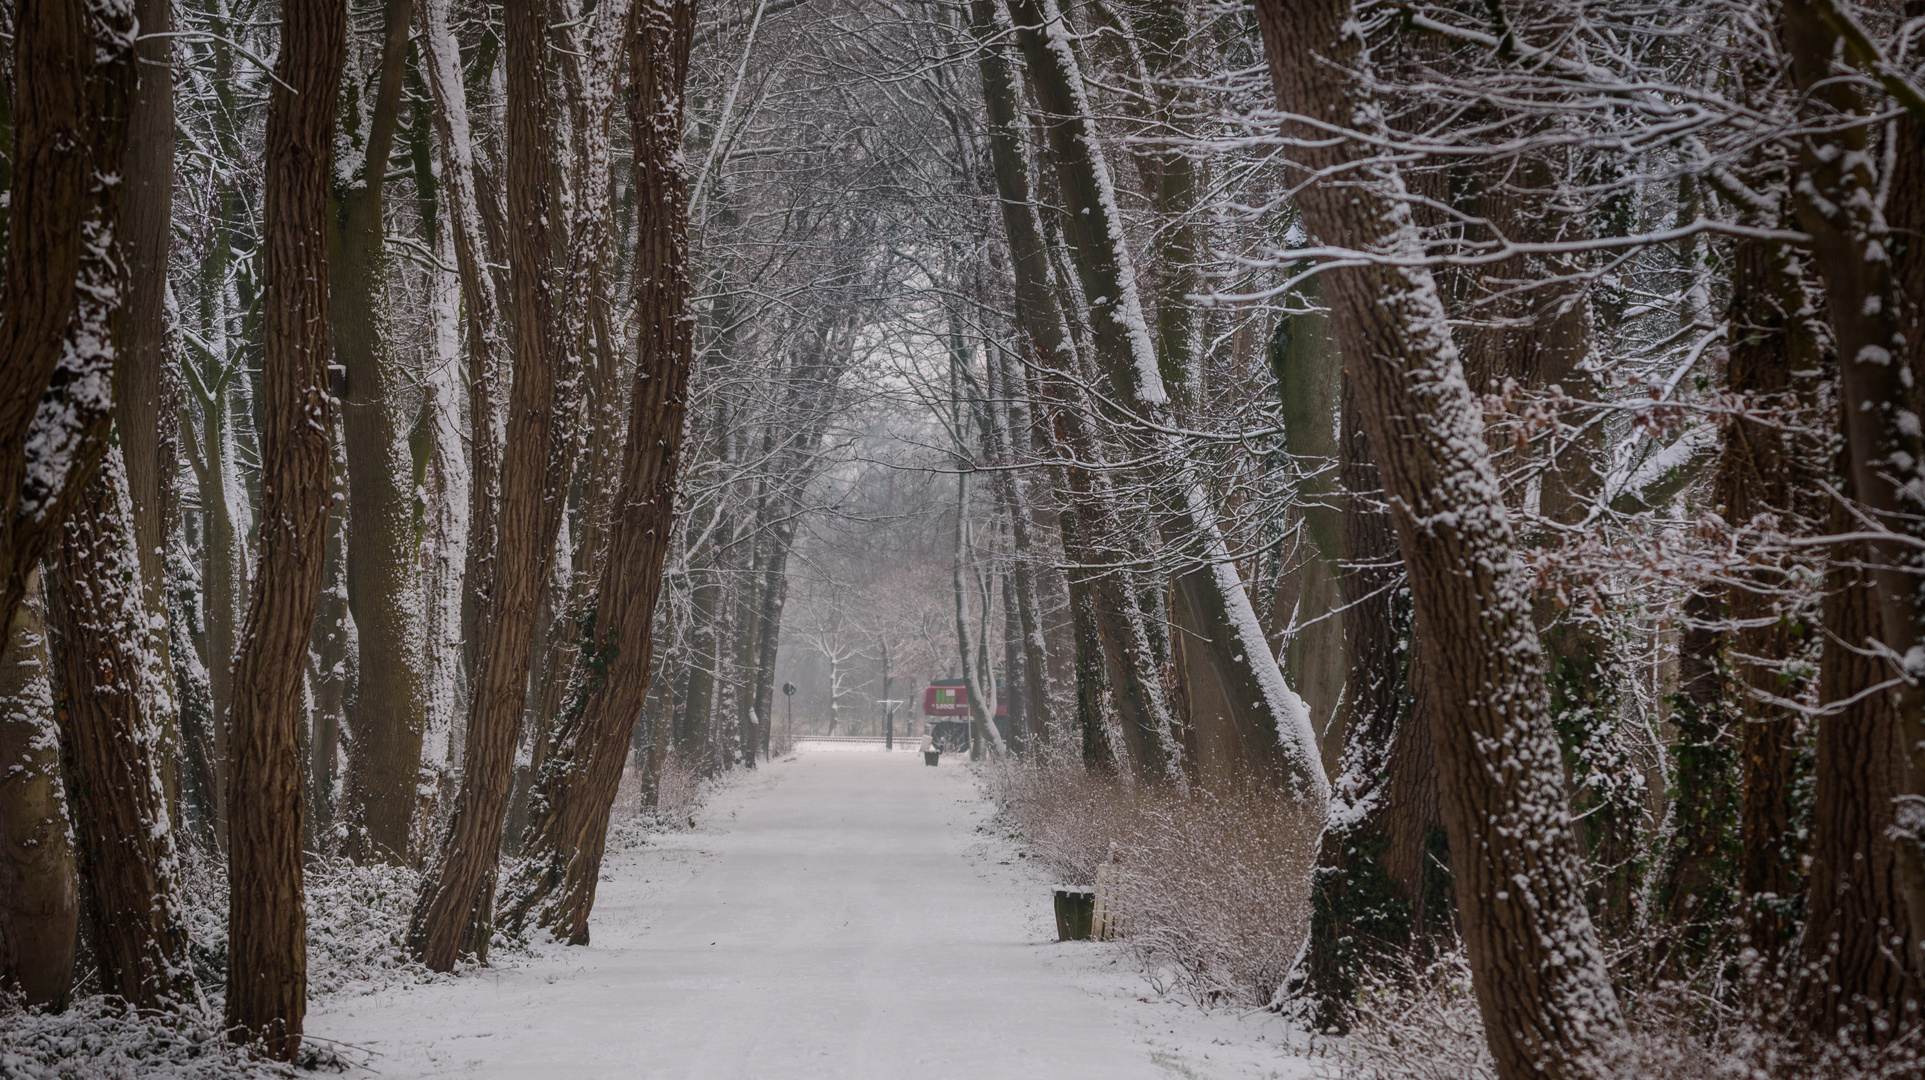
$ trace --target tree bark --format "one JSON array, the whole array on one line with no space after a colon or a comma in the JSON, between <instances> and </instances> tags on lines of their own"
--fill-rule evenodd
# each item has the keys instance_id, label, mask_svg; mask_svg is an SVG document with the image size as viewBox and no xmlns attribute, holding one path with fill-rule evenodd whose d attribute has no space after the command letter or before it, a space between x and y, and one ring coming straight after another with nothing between
<instances>
[{"instance_id":1,"label":"tree bark","mask_svg":"<svg viewBox=\"0 0 1925 1080\"><path fill-rule=\"evenodd\" d=\"M1411 584L1427 693L1436 706L1433 732L1463 931L1487 1042L1502 1080L1597 1076L1597 1051L1622 1022L1601 949L1584 905L1579 851L1572 828L1527 579L1483 435L1478 406L1464 379L1441 300L1428 270L1376 264L1332 270L1324 282L1365 431L1381 472ZM1364 90L1345 82L1361 43L1346 31L1349 3L1327 0L1285 7L1279 0L1259 0L1257 14L1275 87L1299 167L1324 175L1344 170L1354 181L1312 183L1297 195L1310 234L1355 249L1410 255L1418 249L1417 231L1396 169L1384 163L1357 164L1374 153L1348 139L1332 139L1301 116L1341 131L1372 110Z\"/></svg>"},{"instance_id":2,"label":"tree bark","mask_svg":"<svg viewBox=\"0 0 1925 1080\"><path fill-rule=\"evenodd\" d=\"M331 851L336 815L341 802L337 774L341 737L353 661L349 599L346 578L348 514L339 511L329 516L322 589L311 644L313 707L310 722L308 780L304 845L309 852ZM331 453L331 482L337 501L345 494L347 468L340 422L337 416Z\"/></svg>"},{"instance_id":3,"label":"tree bark","mask_svg":"<svg viewBox=\"0 0 1925 1080\"><path fill-rule=\"evenodd\" d=\"M1797 254L1782 246L1747 241L1733 253L1727 386L1746 403L1726 427L1712 495L1725 522L1737 528L1814 532L1824 520L1825 448L1809 435L1787 437L1787 429L1821 430L1826 426L1816 404L1829 368L1807 312L1814 306L1801 282ZM1772 702L1797 697L1799 684L1787 681L1786 666L1807 636L1778 598L1788 581L1784 568L1760 567L1743 570L1725 593L1725 617L1731 624L1732 673L1738 692L1740 772L1738 887L1748 902L1744 917L1749 944L1775 966L1794 935L1800 843L1790 818L1801 735L1796 711Z\"/></svg>"},{"instance_id":4,"label":"tree bark","mask_svg":"<svg viewBox=\"0 0 1925 1080\"><path fill-rule=\"evenodd\" d=\"M995 689L980 673L986 641L972 639L968 599L971 588L968 571L968 480L972 470L966 461L958 460L957 500L952 567L952 578L956 639L972 733L969 747L971 760L980 760L988 750L999 759L1006 748L1003 740L994 727Z\"/></svg>"},{"instance_id":5,"label":"tree bark","mask_svg":"<svg viewBox=\"0 0 1925 1080\"><path fill-rule=\"evenodd\" d=\"M362 173L332 186L329 239L332 333L335 355L347 374L341 402L351 513L348 518L346 587L357 634L358 691L353 703L339 818L346 825L344 853L359 862L408 863L427 714L427 663L412 460L407 440L414 418L402 411L411 398L408 374L403 371L385 295L390 274L386 252L384 191L400 111L412 0L383 0L381 61L366 124Z\"/></svg>"},{"instance_id":6,"label":"tree bark","mask_svg":"<svg viewBox=\"0 0 1925 1080\"><path fill-rule=\"evenodd\" d=\"M322 583L328 515L332 400L328 392L328 176L335 103L345 57L345 0L286 0L268 118L263 242L262 505L258 568L236 670L228 787L230 910L225 1022L236 1040L260 1040L268 1056L290 1061L298 1050L305 1008L306 975L300 744L305 708L302 677Z\"/></svg>"},{"instance_id":7,"label":"tree bark","mask_svg":"<svg viewBox=\"0 0 1925 1080\"><path fill-rule=\"evenodd\" d=\"M495 275L488 268L490 246L485 224L458 45L449 24L449 0L423 0L421 7L424 64L435 103L432 113L443 165L439 178L441 219L449 229L461 291L469 409L469 503L461 619L463 648L462 669L469 677L469 710L473 707L474 678L479 668L475 648L481 639L486 600L496 593L495 526L500 497L501 432L496 383L497 359L503 351Z\"/></svg>"},{"instance_id":8,"label":"tree bark","mask_svg":"<svg viewBox=\"0 0 1925 1080\"><path fill-rule=\"evenodd\" d=\"M1817 720L1816 757L1802 961L1796 992L1813 1044L1834 1044L1842 1034L1848 1043L1882 1044L1916 1025L1917 982L1902 959L1911 955L1915 932L1904 904L1891 829L1905 758L1891 696L1863 691L1890 678L1890 665L1875 652L1880 631L1878 586L1866 570L1863 543L1838 548L1828 575L1820 695L1825 710Z\"/></svg>"},{"instance_id":9,"label":"tree bark","mask_svg":"<svg viewBox=\"0 0 1925 1080\"><path fill-rule=\"evenodd\" d=\"M506 890L510 924L519 928L532 922L571 944L585 944L609 817L635 725L647 695L653 651L652 626L672 530L693 347L688 232L688 182L681 150L681 122L694 20L694 0L671 0L637 10L629 39L630 105L638 205L642 210L635 270L639 329L638 361L609 555L585 647L583 683L558 732L556 747L537 782L539 811L530 826L526 858Z\"/></svg>"},{"instance_id":10,"label":"tree bark","mask_svg":"<svg viewBox=\"0 0 1925 1080\"><path fill-rule=\"evenodd\" d=\"M542 587L552 567L572 455L556 407L560 366L548 280L550 257L547 151L552 132L546 105L547 16L541 0L514 0L504 8L508 105L508 218L514 376L501 472L500 499L493 513L492 571L485 573L487 610L479 620L463 779L438 859L425 881L410 924L409 945L429 968L447 972L463 954L485 959L493 921L493 899L513 758L526 700L533 638Z\"/></svg>"},{"instance_id":11,"label":"tree bark","mask_svg":"<svg viewBox=\"0 0 1925 1080\"><path fill-rule=\"evenodd\" d=\"M13 28L15 103L5 292L0 302L0 617L9 620L25 593L27 578L58 535L59 526L98 464L111 416L115 352L104 344L120 296L93 303L89 290L117 282L122 269L117 251L122 185L102 183L102 177L117 177L123 165L136 80L132 0L90 6L77 0L22 5Z\"/></svg>"},{"instance_id":12,"label":"tree bark","mask_svg":"<svg viewBox=\"0 0 1925 1080\"><path fill-rule=\"evenodd\" d=\"M1344 600L1343 507L1338 503L1339 419L1343 413L1342 359L1326 314L1307 310L1284 316L1270 347L1286 450L1308 474L1299 483L1290 517L1303 539L1287 557L1295 560L1276 595L1273 625L1279 632L1293 620L1295 624L1281 650L1285 672L1302 695L1318 732L1325 770L1335 777L1345 744L1341 708L1347 673L1343 643L1350 609ZM1321 291L1314 279L1298 292L1298 303L1320 305Z\"/></svg>"},{"instance_id":13,"label":"tree bark","mask_svg":"<svg viewBox=\"0 0 1925 1080\"><path fill-rule=\"evenodd\" d=\"M119 356L116 373L114 424L125 465L132 504L132 524L145 608L150 614L166 611L165 555L169 524L175 511L180 398L165 286L171 243L175 129L172 75L172 0L136 0L135 15L141 37L135 47L138 75L124 166L120 237L127 268L124 299L114 326ZM161 774L170 807L178 801L179 719L173 693L168 694L162 714ZM171 668L171 641L163 633L156 641L164 671Z\"/></svg>"},{"instance_id":14,"label":"tree bark","mask_svg":"<svg viewBox=\"0 0 1925 1080\"><path fill-rule=\"evenodd\" d=\"M1880 198L1879 156L1871 151L1866 125L1838 123L1866 115L1856 82L1836 77L1832 64L1839 37L1808 0L1788 0L1782 7L1783 29L1795 81L1825 131L1800 138L1801 176L1793 191L1799 221L1812 237L1812 260L1824 282L1840 368L1840 399L1845 411L1851 475L1860 509L1891 534L1870 543L1879 597L1882 644L1903 661L1903 679L1894 694L1906 762L1895 804L1894 831L1900 887L1912 926L1925 925L1925 584L1920 577L1925 525L1918 485L1925 465L1925 440L1911 394L1903 320ZM1912 968L1925 968L1925 937L1913 941ZM1925 192L1893 190L1893 201L1925 199Z\"/></svg>"},{"instance_id":15,"label":"tree bark","mask_svg":"<svg viewBox=\"0 0 1925 1080\"><path fill-rule=\"evenodd\" d=\"M142 592L131 503L119 451L113 449L64 524L62 541L49 561L48 607L59 656L59 708L78 854L101 990L145 1011L189 1000L193 991L173 829L161 771L169 748L166 727L172 689Z\"/></svg>"},{"instance_id":16,"label":"tree bark","mask_svg":"<svg viewBox=\"0 0 1925 1080\"><path fill-rule=\"evenodd\" d=\"M0 661L0 758L10 765L0 776L0 968L0 990L20 993L24 1005L63 1008L72 982L79 915L79 893L71 824L55 717L44 609L38 573L29 577L27 599L15 609Z\"/></svg>"}]
</instances>

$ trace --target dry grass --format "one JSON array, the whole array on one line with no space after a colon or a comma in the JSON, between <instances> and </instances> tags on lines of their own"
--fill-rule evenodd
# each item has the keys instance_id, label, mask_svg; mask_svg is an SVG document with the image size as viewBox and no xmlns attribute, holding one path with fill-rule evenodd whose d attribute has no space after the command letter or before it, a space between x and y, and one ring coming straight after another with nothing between
<instances>
[{"instance_id":1,"label":"dry grass","mask_svg":"<svg viewBox=\"0 0 1925 1080\"><path fill-rule=\"evenodd\" d=\"M1899 1080L1924 1075L1916 1027L1909 1038L1873 1048L1847 1040L1825 1045L1806 1045L1795 1022L1783 1017L1782 987L1739 995L1763 1003L1755 1008L1721 1002L1682 982L1618 987L1626 1021L1624 1030L1604 1044L1593 1074L1600 1080ZM1460 946L1431 962L1381 974L1360 991L1345 1036L1320 1040L1312 1048L1331 1080L1495 1080L1466 958Z\"/></svg>"},{"instance_id":2,"label":"dry grass","mask_svg":"<svg viewBox=\"0 0 1925 1080\"><path fill-rule=\"evenodd\" d=\"M1004 763L988 771L991 793L1005 822L1018 833L1030 852L1064 882L1094 883L1098 866L1111 866L1113 887L1109 900L1128 933L1121 941L1159 993L1177 993L1203 1006L1258 1007L1272 1002L1298 958L1310 928L1309 873L1317 842L1295 810L1276 793L1253 784L1216 792L1133 785L1092 776L1075 762Z\"/></svg>"}]
</instances>

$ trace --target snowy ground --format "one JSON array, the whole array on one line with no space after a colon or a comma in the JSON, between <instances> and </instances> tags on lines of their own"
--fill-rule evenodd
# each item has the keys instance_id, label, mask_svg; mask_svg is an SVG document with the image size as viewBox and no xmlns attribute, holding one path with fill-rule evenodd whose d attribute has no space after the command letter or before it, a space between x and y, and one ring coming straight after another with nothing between
<instances>
[{"instance_id":1,"label":"snowy ground","mask_svg":"<svg viewBox=\"0 0 1925 1080\"><path fill-rule=\"evenodd\" d=\"M309 1009L307 1032L372 1054L359 1076L531 1078L837 1078L922 1080L1026 1078L1313 1077L1321 1071L1285 1048L1291 1034L1275 1018L1209 1014L1173 1002L1149 1001L1145 984L1108 944L1056 942L1047 886L1002 842L980 828L988 810L961 762L926 769L919 755L804 751L716 796L696 831L660 836L609 855L586 948L559 947L454 981L328 996Z\"/></svg>"}]
</instances>

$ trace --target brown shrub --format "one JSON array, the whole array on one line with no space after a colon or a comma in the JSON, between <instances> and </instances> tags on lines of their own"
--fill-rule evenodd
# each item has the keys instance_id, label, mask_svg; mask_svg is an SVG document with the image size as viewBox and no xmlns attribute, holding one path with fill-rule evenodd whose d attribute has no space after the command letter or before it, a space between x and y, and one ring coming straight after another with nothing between
<instances>
[{"instance_id":1,"label":"brown shrub","mask_svg":"<svg viewBox=\"0 0 1925 1080\"><path fill-rule=\"evenodd\" d=\"M1030 852L1064 882L1093 884L1099 866L1111 866L1109 902L1127 933L1120 941L1160 993L1175 991L1204 1006L1256 1007L1271 1004L1298 958L1309 933L1309 878L1318 839L1281 795L1253 783L1216 791L1130 784L1089 774L1076 761L1006 763L986 771L992 795L1005 822L1021 836Z\"/></svg>"}]
</instances>

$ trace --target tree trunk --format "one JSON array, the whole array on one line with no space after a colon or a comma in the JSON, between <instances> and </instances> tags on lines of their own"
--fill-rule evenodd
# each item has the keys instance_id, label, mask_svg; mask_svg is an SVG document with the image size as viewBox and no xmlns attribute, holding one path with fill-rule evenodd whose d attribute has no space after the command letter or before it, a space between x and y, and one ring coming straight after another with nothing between
<instances>
[{"instance_id":1,"label":"tree trunk","mask_svg":"<svg viewBox=\"0 0 1925 1080\"><path fill-rule=\"evenodd\" d=\"M556 405L559 367L547 278L549 266L547 151L551 133L545 102L547 18L539 0L513 0L504 10L508 96L510 261L514 368L499 504L492 515L495 534L486 613L480 618L463 779L437 862L426 879L410 925L409 944L431 969L447 972L463 954L486 958L507 797L526 696L539 594L552 566L571 456Z\"/></svg>"},{"instance_id":2,"label":"tree trunk","mask_svg":"<svg viewBox=\"0 0 1925 1080\"><path fill-rule=\"evenodd\" d=\"M407 863L427 709L427 663L412 460L407 439L414 418L402 411L411 399L409 374L403 371L385 295L390 274L386 252L384 190L401 104L412 0L384 0L381 58L365 131L362 174L333 186L329 238L332 332L336 359L347 371L341 406L351 511L348 522L346 586L358 637L357 678L340 811L346 830L345 854L359 862Z\"/></svg>"},{"instance_id":3,"label":"tree trunk","mask_svg":"<svg viewBox=\"0 0 1925 1080\"><path fill-rule=\"evenodd\" d=\"M1401 583L1392 522L1377 501L1378 476L1360 420L1350 379L1339 378L1341 438L1336 447L1341 487L1341 544L1346 716L1329 728L1343 735L1332 794L1335 824L1326 831L1320 845L1307 973L1322 1027L1344 1027L1356 987L1371 970L1404 955L1429 935L1449 932L1433 895L1442 892L1431 860L1435 837L1442 831L1429 726L1432 716L1414 708L1409 611L1396 597ZM1329 332L1328 320L1319 320L1306 329Z\"/></svg>"},{"instance_id":4,"label":"tree trunk","mask_svg":"<svg viewBox=\"0 0 1925 1080\"><path fill-rule=\"evenodd\" d=\"M1838 118L1860 119L1866 111L1855 81L1837 77L1832 65L1839 37L1808 0L1789 0L1782 6L1783 32L1795 82L1819 114L1826 133L1804 136L1800 144L1802 174L1793 191L1799 221L1812 237L1812 262L1823 279L1840 368L1840 400L1845 412L1851 476L1859 507L1892 534L1869 544L1879 597L1881 644L1903 662L1903 679L1894 696L1906 759L1893 815L1899 885L1911 926L1925 926L1925 585L1919 577L1925 522L1918 486L1925 463L1925 432L1920 431L1907 366L1897 360L1907 355L1901 300L1896 286L1881 199L1880 157L1868 147L1869 128L1861 124L1839 125ZM1925 968L1925 934L1913 939L1912 969ZM1925 191L1892 189L1892 202L1925 201Z\"/></svg>"},{"instance_id":5,"label":"tree trunk","mask_svg":"<svg viewBox=\"0 0 1925 1080\"><path fill-rule=\"evenodd\" d=\"M1905 909L1892 835L1894 798L1899 794L1905 757L1891 697L1862 691L1889 678L1890 666L1875 652L1880 630L1877 588L1871 574L1861 568L1867 561L1863 542L1835 549L1825 604L1826 641L1821 665L1820 696L1826 710L1817 719L1815 786L1809 851L1806 917L1798 992L1802 1016L1814 1044L1861 1043L1879 1045L1916 1026L1917 985L1902 958L1910 956L1916 933ZM1834 532L1848 531L1849 521L1837 513Z\"/></svg>"},{"instance_id":6,"label":"tree trunk","mask_svg":"<svg viewBox=\"0 0 1925 1080\"><path fill-rule=\"evenodd\" d=\"M64 1007L72 980L79 913L75 854L51 687L43 603L37 573L29 578L27 599L15 609L0 660L0 759L12 764L0 777L0 972L0 992L17 992L28 1006Z\"/></svg>"},{"instance_id":7,"label":"tree trunk","mask_svg":"<svg viewBox=\"0 0 1925 1080\"><path fill-rule=\"evenodd\" d=\"M1092 308L1091 339L1098 366L1120 403L1137 421L1166 424L1172 405L1144 319L1121 221L1066 26L1054 0L1008 0L1036 99L1046 117L1045 127L1064 206L1063 227L1073 267ZM1152 435L1149 441L1175 471L1156 515L1164 543L1196 564L1179 572L1177 584L1206 635L1195 643L1243 746L1273 780L1297 791L1303 811L1320 819L1329 791L1306 706L1284 681L1218 527L1212 501L1180 445L1168 436Z\"/></svg>"},{"instance_id":8,"label":"tree trunk","mask_svg":"<svg viewBox=\"0 0 1925 1080\"><path fill-rule=\"evenodd\" d=\"M1727 386L1746 404L1727 425L1712 491L1719 512L1731 527L1815 531L1825 518L1823 487L1829 478L1822 440L1786 435L1787 430L1822 430L1827 425L1816 404L1829 368L1807 312L1815 307L1800 280L1797 254L1783 246L1754 241L1741 243L1733 254ZM1781 596L1788 581L1783 569L1763 567L1744 570L1726 591L1724 617L1731 623L1732 676L1740 694L1738 744L1742 782L1738 817L1740 837L1736 883L1746 899L1744 923L1750 946L1775 967L1794 935L1800 841L1790 819L1801 733L1797 711L1771 702L1798 697L1801 680L1787 681L1787 664L1807 638L1797 611L1785 611Z\"/></svg>"},{"instance_id":9,"label":"tree trunk","mask_svg":"<svg viewBox=\"0 0 1925 1080\"><path fill-rule=\"evenodd\" d=\"M1684 601L1684 626L1679 635L1678 686L1670 718L1677 732L1670 746L1674 767L1671 834L1666 845L1655 903L1676 939L1660 943L1662 968L1670 977L1678 977L1715 942L1718 932L1733 913L1739 884L1739 822L1752 820L1739 812L1744 791L1740 784L1741 749L1752 727L1737 728L1726 701L1727 643L1718 589L1702 586ZM1761 939L1754 922L1750 937L1755 944Z\"/></svg>"},{"instance_id":10,"label":"tree trunk","mask_svg":"<svg viewBox=\"0 0 1925 1080\"><path fill-rule=\"evenodd\" d=\"M305 848L311 852L329 852L341 794L336 784L340 745L351 674L353 636L346 576L348 513L332 513L328 524L323 588L311 641L313 704L310 726ZM344 492L347 471L341 427L337 418L331 450L331 478L336 493Z\"/></svg>"},{"instance_id":11,"label":"tree trunk","mask_svg":"<svg viewBox=\"0 0 1925 1080\"><path fill-rule=\"evenodd\" d=\"M968 601L970 586L968 579L968 480L971 469L963 462L956 473L957 503L952 568L952 578L957 646L971 727L970 760L979 760L987 750L1000 759L1007 747L994 727L993 716L995 709L993 684L986 686L979 670L979 651L987 649L987 642L972 639Z\"/></svg>"},{"instance_id":12,"label":"tree trunk","mask_svg":"<svg viewBox=\"0 0 1925 1080\"><path fill-rule=\"evenodd\" d=\"M755 620L753 708L764 727L763 742L766 751L774 721L775 668L788 583L786 567L794 535L794 517L791 512L772 524L771 551L764 568L758 602L759 610Z\"/></svg>"},{"instance_id":13,"label":"tree trunk","mask_svg":"<svg viewBox=\"0 0 1925 1080\"><path fill-rule=\"evenodd\" d=\"M99 461L110 416L116 351L102 346L120 300L115 287L123 276L117 246L122 185L101 183L122 169L136 82L132 0L93 6L74 0L21 5L13 28L15 101L5 291L0 300L0 617L9 621L25 594L27 579L58 535L57 530Z\"/></svg>"},{"instance_id":14,"label":"tree trunk","mask_svg":"<svg viewBox=\"0 0 1925 1080\"><path fill-rule=\"evenodd\" d=\"M1571 824L1527 578L1483 435L1478 406L1463 376L1435 282L1425 270L1377 264L1332 270L1324 281L1361 418L1382 477L1410 578L1426 687L1436 709L1433 731L1463 930L1485 1033L1500 1079L1592 1077L1600 1044L1622 1025L1618 1005L1584 902L1579 852ZM1345 29L1351 11L1343 0L1294 5L1259 0L1257 14L1279 103L1287 113L1344 129L1368 105L1342 79L1361 46ZM1355 184L1312 183L1297 196L1308 232L1328 243L1407 256L1417 251L1418 234L1397 171L1381 164L1366 167ZM1322 173L1340 171L1366 150L1293 119L1285 126L1300 167Z\"/></svg>"},{"instance_id":15,"label":"tree trunk","mask_svg":"<svg viewBox=\"0 0 1925 1080\"><path fill-rule=\"evenodd\" d=\"M193 989L171 817L162 780L171 689L139 582L139 562L125 475L117 448L111 451L65 523L62 541L49 561L48 608L58 653L60 713L80 869L87 892L91 947L99 968L100 990L144 1011L191 999Z\"/></svg>"},{"instance_id":16,"label":"tree trunk","mask_svg":"<svg viewBox=\"0 0 1925 1080\"><path fill-rule=\"evenodd\" d=\"M676 753L695 763L704 776L715 775L718 747L716 743L716 705L723 587L718 575L711 569L698 569L691 572L689 642L690 650L687 689L682 702L683 719L677 728ZM831 700L831 731L833 735L835 708Z\"/></svg>"},{"instance_id":17,"label":"tree trunk","mask_svg":"<svg viewBox=\"0 0 1925 1080\"><path fill-rule=\"evenodd\" d=\"M448 226L460 282L469 407L469 492L461 621L462 670L469 678L468 709L472 709L483 608L496 589L495 525L500 496L501 431L495 368L503 347L495 276L488 267L490 247L485 228L458 45L449 26L449 0L424 0L421 6L424 61L435 102L432 112L443 164L438 180L441 219Z\"/></svg>"},{"instance_id":18,"label":"tree trunk","mask_svg":"<svg viewBox=\"0 0 1925 1080\"><path fill-rule=\"evenodd\" d=\"M166 611L165 553L175 507L180 399L165 285L171 240L175 129L172 75L172 0L137 0L134 11L141 36L135 47L139 70L126 154L119 237L127 267L125 292L115 329L118 354L113 421L125 463L133 513L132 524L145 609L152 614ZM161 775L171 809L179 798L179 715L171 692L159 717L162 726ZM171 670L171 641L164 633L155 640L163 670Z\"/></svg>"},{"instance_id":19,"label":"tree trunk","mask_svg":"<svg viewBox=\"0 0 1925 1080\"><path fill-rule=\"evenodd\" d=\"M1077 626L1079 725L1085 763L1106 770L1112 763L1104 684L1112 693L1133 772L1144 779L1161 780L1170 773L1165 744L1172 726L1139 610L1129 592L1120 564L1129 557L1112 539L1117 529L1107 483L1089 467L1103 459L1090 426L1088 406L1074 377L1077 367L1068 319L1052 284L1048 248L1029 188L1027 154L1017 125L1017 94L1007 58L993 43L999 31L992 2L972 0L972 32L980 45L979 68L990 124L991 157L1015 281L1018 319L1032 350L1056 456L1075 463L1062 467L1061 488L1070 509L1063 516L1066 553L1081 566L1070 573L1071 615Z\"/></svg>"},{"instance_id":20,"label":"tree trunk","mask_svg":"<svg viewBox=\"0 0 1925 1080\"><path fill-rule=\"evenodd\" d=\"M1017 467L1031 457L1026 448L1018 450L1017 441L1026 435L1026 429L1011 419L1020 392L1012 368L1015 361L1005 350L991 345L986 356L984 405L990 438L988 447L992 460L1004 468L995 478L997 497L1010 528L1010 564L1002 585L1005 613L1005 666L1008 682L1008 727L1013 750L1026 752L1047 724L1048 706L1045 644L1036 597L1027 474Z\"/></svg>"},{"instance_id":21,"label":"tree trunk","mask_svg":"<svg viewBox=\"0 0 1925 1080\"><path fill-rule=\"evenodd\" d=\"M1275 375L1286 450L1307 474L1297 485L1297 503L1289 517L1305 540L1286 556L1295 560L1276 595L1273 627L1289 631L1281 649L1285 673L1303 696L1319 736L1324 768L1336 776L1345 743L1341 710L1347 674L1343 642L1349 611L1342 571L1344 530L1335 466L1341 458L1338 423L1343 411L1342 361L1327 315L1312 311L1285 315L1270 345L1270 361ZM1299 304L1320 305L1321 293L1314 279L1298 292Z\"/></svg>"},{"instance_id":22,"label":"tree trunk","mask_svg":"<svg viewBox=\"0 0 1925 1080\"><path fill-rule=\"evenodd\" d=\"M629 40L630 96L638 206L643 208L635 270L639 331L638 362L609 556L584 650L585 676L577 706L569 710L537 785L541 809L530 826L526 857L506 891L509 924L518 928L533 922L571 944L585 944L610 814L635 724L647 696L653 653L652 626L672 530L693 347L688 232L688 184L681 148L681 122L694 19L694 0L673 0L637 10Z\"/></svg>"},{"instance_id":23,"label":"tree trunk","mask_svg":"<svg viewBox=\"0 0 1925 1080\"><path fill-rule=\"evenodd\" d=\"M327 386L328 338L327 252L328 180L335 103L345 57L345 0L286 0L267 125L263 244L262 503L259 566L235 671L228 805L231 897L225 1022L236 1040L261 1040L269 1056L290 1061L298 1049L305 1009L306 975L300 747L304 708L302 677L322 583L329 504L331 401Z\"/></svg>"},{"instance_id":24,"label":"tree trunk","mask_svg":"<svg viewBox=\"0 0 1925 1080\"><path fill-rule=\"evenodd\" d=\"M183 425L184 443L195 466L204 559L199 596L204 633L200 643L208 678L209 710L205 740L211 752L214 840L223 851L227 841L226 793L233 690L233 664L241 599L249 577L236 516L246 518L245 505L237 516L231 499L236 493L229 395L225 377L197 389L201 414L198 434L193 425Z\"/></svg>"}]
</instances>

